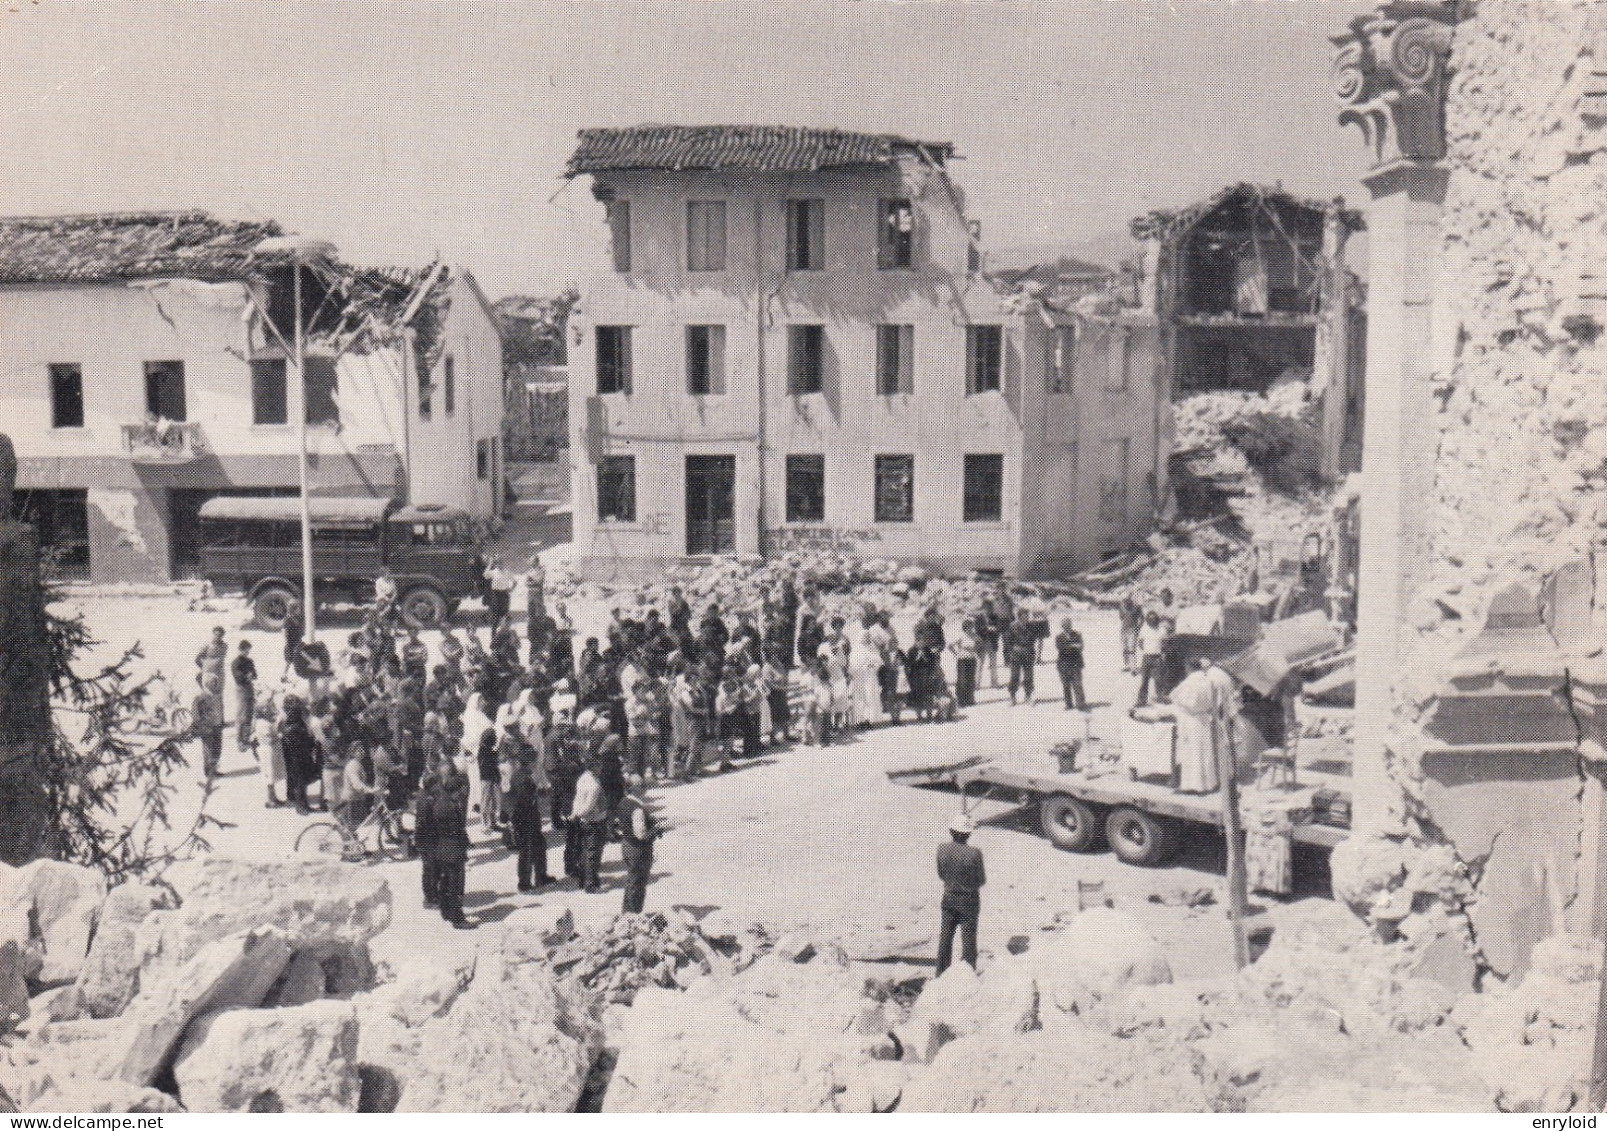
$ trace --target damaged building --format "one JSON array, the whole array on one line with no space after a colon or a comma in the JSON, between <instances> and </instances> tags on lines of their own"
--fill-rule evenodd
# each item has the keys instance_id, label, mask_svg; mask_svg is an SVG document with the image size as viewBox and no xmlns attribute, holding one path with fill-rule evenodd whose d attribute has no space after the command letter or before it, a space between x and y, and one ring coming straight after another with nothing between
<instances>
[{"instance_id":1,"label":"damaged building","mask_svg":"<svg viewBox=\"0 0 1607 1131\"><path fill-rule=\"evenodd\" d=\"M1598 4L1396 3L1357 18L1337 37L1333 80L1343 122L1359 126L1370 158L1368 390L1361 492L1361 558L1367 570L1359 598L1354 837L1334 853L1335 888L1385 932L1447 938L1438 967L1449 981L1521 977L1542 939L1603 934L1607 913L1602 866L1607 790L1602 552L1607 476L1607 282L1600 267L1607 252L1607 12ZM1434 858L1455 861L1450 880L1424 879ZM1541 1060L1512 1066L1512 1075L1553 1070Z\"/></svg>"},{"instance_id":2,"label":"damaged building","mask_svg":"<svg viewBox=\"0 0 1607 1131\"><path fill-rule=\"evenodd\" d=\"M1306 381L1321 398L1323 475L1331 480L1360 468L1366 329L1361 286L1344 261L1348 238L1365 227L1362 214L1336 201L1308 200L1274 186L1238 183L1183 209L1153 212L1131 221L1130 232L1141 243L1141 305L1160 319L1163 384L1173 398L1225 390L1265 393L1284 381Z\"/></svg>"},{"instance_id":3,"label":"damaged building","mask_svg":"<svg viewBox=\"0 0 1607 1131\"><path fill-rule=\"evenodd\" d=\"M308 335L305 384L296 381L292 338L296 314L289 261L257 251L280 228L272 222L228 222L199 211L0 219L0 353L7 376L0 399L18 455L17 509L37 527L61 575L102 582L161 581L191 576L199 563L199 506L216 495L299 495L298 418L308 422L309 480L314 494L395 497L459 507L481 518L491 517L501 496L502 351L495 320L471 275L439 265L425 270L357 269L330 262L304 271L303 319Z\"/></svg>"},{"instance_id":4,"label":"damaged building","mask_svg":"<svg viewBox=\"0 0 1607 1131\"><path fill-rule=\"evenodd\" d=\"M1096 561L1147 533L1165 486L1164 411L1157 393L1155 315L1100 305L1080 315L1060 310L1041 284L992 278L950 169L952 146L895 136L800 128L646 126L582 131L566 175L590 177L611 229L611 266L591 280L569 322L571 452L577 569L594 578L648 575L682 559L725 553L769 554L816 547L955 570L1027 574Z\"/></svg>"}]
</instances>

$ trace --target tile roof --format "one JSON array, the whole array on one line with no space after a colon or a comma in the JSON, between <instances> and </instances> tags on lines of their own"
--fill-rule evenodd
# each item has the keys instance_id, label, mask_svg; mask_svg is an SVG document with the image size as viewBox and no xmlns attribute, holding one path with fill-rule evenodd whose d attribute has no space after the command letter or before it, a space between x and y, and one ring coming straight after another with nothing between
<instances>
[{"instance_id":1,"label":"tile roof","mask_svg":"<svg viewBox=\"0 0 1607 1131\"><path fill-rule=\"evenodd\" d=\"M760 172L804 172L843 166L890 163L900 151L916 152L922 149L941 165L954 153L951 142L922 142L891 134L873 134L799 127L744 125L693 126L643 125L626 128L600 128L580 130L578 145L566 168L567 177L607 170L651 169L658 170L726 170Z\"/></svg>"},{"instance_id":2,"label":"tile roof","mask_svg":"<svg viewBox=\"0 0 1607 1131\"><path fill-rule=\"evenodd\" d=\"M1331 205L1329 201L1302 197L1283 189L1281 185L1269 186L1241 182L1223 188L1211 196L1181 209L1153 211L1130 222L1130 232L1135 239L1155 238L1164 242L1173 240L1185 234L1204 218L1229 205L1240 204L1264 205L1270 202L1322 213ZM1347 228L1354 233L1365 229L1365 217L1358 211L1341 207L1340 214Z\"/></svg>"},{"instance_id":3,"label":"tile roof","mask_svg":"<svg viewBox=\"0 0 1607 1131\"><path fill-rule=\"evenodd\" d=\"M282 234L274 221L229 222L220 220L203 211L118 213L32 217L0 217L0 283L106 282L124 279L179 277L215 281L242 277L253 249L263 238Z\"/></svg>"}]
</instances>

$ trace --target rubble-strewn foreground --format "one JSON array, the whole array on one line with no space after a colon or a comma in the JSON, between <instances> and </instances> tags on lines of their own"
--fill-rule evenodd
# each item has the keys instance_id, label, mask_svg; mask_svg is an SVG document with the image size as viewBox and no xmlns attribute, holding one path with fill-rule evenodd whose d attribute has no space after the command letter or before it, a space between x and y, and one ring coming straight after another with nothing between
<instances>
[{"instance_id":1,"label":"rubble-strewn foreground","mask_svg":"<svg viewBox=\"0 0 1607 1131\"><path fill-rule=\"evenodd\" d=\"M923 968L854 963L830 940L774 934L722 911L620 916L603 929L576 935L571 913L557 902L520 911L476 938L458 966L375 967L367 945L390 925L390 888L363 867L296 861L257 863L210 859L178 901L153 889L124 887L102 896L93 874L60 863L5 871L0 890L13 936L0 949L0 998L21 1013L0 1052L0 1089L22 1111L570 1111L578 1107L620 1111L1417 1110L1568 1110L1584 1098L1599 967L1598 947L1566 936L1542 943L1522 984L1460 995L1412 969L1420 956L1406 943L1385 944L1342 904L1312 900L1271 909L1272 941L1254 965L1235 978L1176 983L1164 949L1137 921L1117 910L1093 909L1037 934L1024 953L983 957L981 976L962 964L930 982Z\"/></svg>"}]
</instances>

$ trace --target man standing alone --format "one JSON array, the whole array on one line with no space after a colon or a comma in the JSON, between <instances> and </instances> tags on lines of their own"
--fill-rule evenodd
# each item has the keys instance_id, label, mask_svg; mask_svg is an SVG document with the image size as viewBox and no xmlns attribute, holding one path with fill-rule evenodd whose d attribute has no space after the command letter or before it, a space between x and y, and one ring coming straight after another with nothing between
<instances>
[{"instance_id":1,"label":"man standing alone","mask_svg":"<svg viewBox=\"0 0 1607 1131\"><path fill-rule=\"evenodd\" d=\"M940 977L951 964L953 939L956 928L961 932L962 959L975 969L977 964L977 935L980 910L980 889L986 882L983 854L967 842L976 825L970 818L961 814L950 823L951 842L940 845L937 851L937 869L944 886L941 908L941 920L935 973Z\"/></svg>"},{"instance_id":2,"label":"man standing alone","mask_svg":"<svg viewBox=\"0 0 1607 1131\"><path fill-rule=\"evenodd\" d=\"M204 672L197 676L200 687L192 702L191 732L200 742L203 759L203 784L209 784L218 773L225 725L221 686L221 673Z\"/></svg>"},{"instance_id":3,"label":"man standing alone","mask_svg":"<svg viewBox=\"0 0 1607 1131\"><path fill-rule=\"evenodd\" d=\"M1083 687L1084 647L1082 635L1074 628L1070 619L1066 618L1062 622L1061 630L1055 638L1057 654L1057 670L1062 684L1064 703L1067 710L1086 710L1086 698Z\"/></svg>"},{"instance_id":4,"label":"man standing alone","mask_svg":"<svg viewBox=\"0 0 1607 1131\"><path fill-rule=\"evenodd\" d=\"M640 774L629 777L629 791L621 807L619 821L622 854L626 868L622 910L627 913L643 912L646 891L650 878L658 829L645 797L645 784Z\"/></svg>"},{"instance_id":5,"label":"man standing alone","mask_svg":"<svg viewBox=\"0 0 1607 1131\"><path fill-rule=\"evenodd\" d=\"M230 667L236 690L237 734L237 746L242 751L252 744L252 731L256 702L255 687L257 672L251 653L251 643L242 639L238 646L238 652Z\"/></svg>"},{"instance_id":6,"label":"man standing alone","mask_svg":"<svg viewBox=\"0 0 1607 1131\"><path fill-rule=\"evenodd\" d=\"M1015 619L1005 630L1003 636L1004 649L1009 667L1009 690L1012 705L1016 705L1018 690L1022 695L1021 702L1030 705L1034 697L1034 680L1037 644L1039 638L1028 617L1028 612L1024 607L1017 610Z\"/></svg>"}]
</instances>

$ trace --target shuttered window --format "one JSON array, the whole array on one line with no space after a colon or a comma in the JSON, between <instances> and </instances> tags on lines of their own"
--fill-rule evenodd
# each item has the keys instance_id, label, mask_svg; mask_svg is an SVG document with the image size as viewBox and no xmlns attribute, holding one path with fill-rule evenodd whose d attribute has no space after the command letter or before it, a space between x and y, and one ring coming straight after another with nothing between
<instances>
[{"instance_id":1,"label":"shuttered window","mask_svg":"<svg viewBox=\"0 0 1607 1131\"><path fill-rule=\"evenodd\" d=\"M686 328L687 391L691 395L717 395L726 393L725 366L725 327L721 325L693 325Z\"/></svg>"},{"instance_id":2,"label":"shuttered window","mask_svg":"<svg viewBox=\"0 0 1607 1131\"><path fill-rule=\"evenodd\" d=\"M794 271L810 271L824 269L824 201L818 199L788 200L787 257L788 269Z\"/></svg>"},{"instance_id":3,"label":"shuttered window","mask_svg":"<svg viewBox=\"0 0 1607 1131\"><path fill-rule=\"evenodd\" d=\"M825 516L825 479L824 456L816 453L786 456L786 522L822 522Z\"/></svg>"},{"instance_id":4,"label":"shuttered window","mask_svg":"<svg viewBox=\"0 0 1607 1131\"><path fill-rule=\"evenodd\" d=\"M631 328L627 326L597 326L596 331L596 362L597 390L598 394L622 393L629 394L632 390L632 363Z\"/></svg>"},{"instance_id":5,"label":"shuttered window","mask_svg":"<svg viewBox=\"0 0 1607 1131\"><path fill-rule=\"evenodd\" d=\"M882 325L877 327L877 391L879 395L913 394L913 341L914 327L910 325Z\"/></svg>"},{"instance_id":6,"label":"shuttered window","mask_svg":"<svg viewBox=\"0 0 1607 1131\"><path fill-rule=\"evenodd\" d=\"M1002 327L995 325L973 325L967 327L967 395L1000 390L1002 381L1003 355Z\"/></svg>"},{"instance_id":7,"label":"shuttered window","mask_svg":"<svg viewBox=\"0 0 1607 1131\"><path fill-rule=\"evenodd\" d=\"M724 201L687 201L687 270L694 272L724 271L726 264L726 205Z\"/></svg>"},{"instance_id":8,"label":"shuttered window","mask_svg":"<svg viewBox=\"0 0 1607 1131\"><path fill-rule=\"evenodd\" d=\"M820 325L797 325L789 327L788 390L793 396L823 392L824 364L824 327Z\"/></svg>"}]
</instances>

